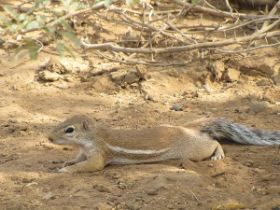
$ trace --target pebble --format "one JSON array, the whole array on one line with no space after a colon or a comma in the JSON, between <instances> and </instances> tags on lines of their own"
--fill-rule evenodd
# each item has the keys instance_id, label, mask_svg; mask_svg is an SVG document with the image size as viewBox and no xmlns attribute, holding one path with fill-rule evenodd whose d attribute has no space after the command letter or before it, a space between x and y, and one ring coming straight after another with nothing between
<instances>
[{"instance_id":1,"label":"pebble","mask_svg":"<svg viewBox=\"0 0 280 210\"><path fill-rule=\"evenodd\" d=\"M183 111L183 107L182 104L180 104L176 103L178 104L173 104L171 108L169 109L176 111Z\"/></svg>"},{"instance_id":2,"label":"pebble","mask_svg":"<svg viewBox=\"0 0 280 210\"><path fill-rule=\"evenodd\" d=\"M44 199L42 200L47 200L54 199L55 198L55 194L51 192L47 192L49 193L44 194L42 198Z\"/></svg>"},{"instance_id":3,"label":"pebble","mask_svg":"<svg viewBox=\"0 0 280 210\"><path fill-rule=\"evenodd\" d=\"M240 76L240 72L237 70L232 68L228 68L225 73L224 72L223 79L227 82L231 82L238 81Z\"/></svg>"},{"instance_id":4,"label":"pebble","mask_svg":"<svg viewBox=\"0 0 280 210\"><path fill-rule=\"evenodd\" d=\"M43 81L52 82L56 81L60 79L60 75L54 72L52 72L45 70L47 71L43 71L39 72L38 77L39 75L39 79Z\"/></svg>"},{"instance_id":5,"label":"pebble","mask_svg":"<svg viewBox=\"0 0 280 210\"><path fill-rule=\"evenodd\" d=\"M255 101L257 102L252 102L250 106L250 110L255 113L259 113L264 111L269 107L269 103L266 101Z\"/></svg>"},{"instance_id":6,"label":"pebble","mask_svg":"<svg viewBox=\"0 0 280 210\"><path fill-rule=\"evenodd\" d=\"M113 191L111 189L105 186L101 185L97 185L99 184L95 185L94 184L93 188L100 192L112 193L111 192Z\"/></svg>"}]
</instances>

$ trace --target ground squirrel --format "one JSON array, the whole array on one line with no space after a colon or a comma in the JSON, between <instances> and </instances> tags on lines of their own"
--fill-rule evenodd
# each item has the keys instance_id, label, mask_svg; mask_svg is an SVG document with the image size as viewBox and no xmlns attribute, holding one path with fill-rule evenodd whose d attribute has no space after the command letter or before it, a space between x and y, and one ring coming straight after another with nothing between
<instances>
[{"instance_id":1,"label":"ground squirrel","mask_svg":"<svg viewBox=\"0 0 280 210\"><path fill-rule=\"evenodd\" d=\"M179 160L183 165L189 161L199 161L207 159L217 160L225 158L224 152L220 144L215 140L226 139L242 144L267 145L280 144L280 132L271 132L248 128L248 127L222 119L215 120L204 126L201 130L191 129L179 126L162 125L157 127L140 129L113 129L96 125L89 117L82 115L77 115L61 123L53 130L49 136L49 140L55 144L66 145L75 145L80 148L80 152L76 159L66 162L59 172L74 172L95 171L102 170L106 165L115 164L128 164L149 163L175 159Z\"/></svg>"}]
</instances>

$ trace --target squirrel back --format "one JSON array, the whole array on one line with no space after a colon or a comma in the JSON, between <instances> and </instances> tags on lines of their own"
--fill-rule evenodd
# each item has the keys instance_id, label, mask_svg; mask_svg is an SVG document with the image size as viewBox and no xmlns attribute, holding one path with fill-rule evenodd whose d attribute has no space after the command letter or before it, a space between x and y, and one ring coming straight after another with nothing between
<instances>
[{"instance_id":1,"label":"squirrel back","mask_svg":"<svg viewBox=\"0 0 280 210\"><path fill-rule=\"evenodd\" d=\"M223 119L218 119L211 122L202 128L201 131L202 132L206 133L216 140L227 140L242 144L261 145L280 145L280 131L268 131L257 129L250 128L241 124L231 122L231 121L221 118Z\"/></svg>"}]
</instances>

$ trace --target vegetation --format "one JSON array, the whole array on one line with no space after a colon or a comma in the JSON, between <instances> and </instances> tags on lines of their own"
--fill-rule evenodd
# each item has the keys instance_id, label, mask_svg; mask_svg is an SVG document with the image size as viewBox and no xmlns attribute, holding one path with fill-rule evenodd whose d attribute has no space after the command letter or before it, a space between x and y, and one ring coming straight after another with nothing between
<instances>
[{"instance_id":1,"label":"vegetation","mask_svg":"<svg viewBox=\"0 0 280 210\"><path fill-rule=\"evenodd\" d=\"M107 50L117 52L115 53L123 52L127 54L149 54L172 53L187 51L190 53L196 50L199 56L218 54L231 54L250 51L261 48L274 46L280 44L277 40L271 38L280 36L279 26L278 3L274 5L270 11L263 14L256 13L252 14L245 14L241 12L235 12L227 0L223 1L226 9L220 9L212 5L206 1L192 0L190 4L182 0L176 0L168 3L171 9L161 9L166 7L162 6L166 1L153 2L141 0L125 0L126 6L123 5L124 1L117 0L91 1L67 0L40 0L32 1L28 0L18 5L14 6L7 4L2 6L2 10L0 13L0 22L1 44L9 48L14 47L17 53L24 51L29 53L31 59L33 59L51 43L55 45L55 53L62 55L69 55L73 56L78 53L81 54L84 49L95 49L97 53L101 50ZM88 19L93 16L108 21L114 21L127 26L132 29L132 33L139 33L136 39L137 45L133 47L128 47L113 41L101 43L90 43L86 33L77 33L76 17ZM179 24L181 19L194 13L199 14L206 14L223 19L228 19L228 21L218 22L214 25L203 25L190 27L185 27ZM208 40L205 36L210 33L224 34L224 38L217 40ZM233 50L226 47L236 43L239 47ZM105 10L107 14L111 14L114 19L110 19L102 14ZM204 33L204 36L194 36L193 31ZM259 45L255 45L255 40L264 40L265 42ZM145 64L149 64L154 63L151 61L141 61ZM241 32L245 35L236 35L236 31ZM256 30L247 30L253 26ZM164 40L166 45L159 44ZM140 41L144 37L145 42Z\"/></svg>"}]
</instances>

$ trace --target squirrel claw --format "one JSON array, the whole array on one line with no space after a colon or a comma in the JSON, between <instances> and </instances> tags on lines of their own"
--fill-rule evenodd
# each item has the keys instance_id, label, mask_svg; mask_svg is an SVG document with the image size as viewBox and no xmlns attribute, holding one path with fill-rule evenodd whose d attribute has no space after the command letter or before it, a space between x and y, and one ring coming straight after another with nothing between
<instances>
[{"instance_id":1,"label":"squirrel claw","mask_svg":"<svg viewBox=\"0 0 280 210\"><path fill-rule=\"evenodd\" d=\"M212 156L211 159L212 160L214 161L224 159L224 156L222 155L214 155L216 156Z\"/></svg>"}]
</instances>

